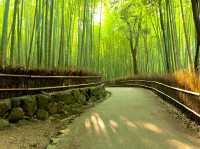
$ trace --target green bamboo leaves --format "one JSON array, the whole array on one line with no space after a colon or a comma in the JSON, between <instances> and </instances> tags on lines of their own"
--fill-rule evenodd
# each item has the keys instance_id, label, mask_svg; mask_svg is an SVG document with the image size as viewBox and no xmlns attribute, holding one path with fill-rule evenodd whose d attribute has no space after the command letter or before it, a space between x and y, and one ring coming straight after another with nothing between
<instances>
[{"instance_id":1,"label":"green bamboo leaves","mask_svg":"<svg viewBox=\"0 0 200 149\"><path fill-rule=\"evenodd\" d=\"M173 73L180 69L189 69L198 71L199 63L200 32L199 3L197 0L173 0L152 0L150 1L142 0L64 0L2 0L0 4L1 21L0 36L0 65L3 67L10 65L14 67L17 65L23 66L29 69L36 68L65 70L69 68L74 68L89 69L101 73L108 79L122 76L155 73Z\"/></svg>"}]
</instances>

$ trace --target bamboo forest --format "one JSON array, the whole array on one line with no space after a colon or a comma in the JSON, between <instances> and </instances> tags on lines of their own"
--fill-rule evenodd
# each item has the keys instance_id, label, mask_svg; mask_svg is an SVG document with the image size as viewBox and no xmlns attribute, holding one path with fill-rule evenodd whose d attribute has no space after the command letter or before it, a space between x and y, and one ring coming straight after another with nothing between
<instances>
[{"instance_id":1,"label":"bamboo forest","mask_svg":"<svg viewBox=\"0 0 200 149\"><path fill-rule=\"evenodd\" d=\"M0 0L0 149L125 149L172 149L200 149L200 41L200 0L195 0Z\"/></svg>"},{"instance_id":2,"label":"bamboo forest","mask_svg":"<svg viewBox=\"0 0 200 149\"><path fill-rule=\"evenodd\" d=\"M194 0L178 0L174 1L164 0L69 0L30 0L0 0L1 21L0 28L1 30L0 43L1 51L1 65L5 66L9 65L13 66L20 65L27 67L25 69L36 68L66 69L72 67L89 69L104 74L108 79L132 74L157 73L161 74L165 73L174 72L180 69L186 69L190 68L198 69L199 53L199 44L198 39L200 22L199 17L199 2Z\"/></svg>"}]
</instances>

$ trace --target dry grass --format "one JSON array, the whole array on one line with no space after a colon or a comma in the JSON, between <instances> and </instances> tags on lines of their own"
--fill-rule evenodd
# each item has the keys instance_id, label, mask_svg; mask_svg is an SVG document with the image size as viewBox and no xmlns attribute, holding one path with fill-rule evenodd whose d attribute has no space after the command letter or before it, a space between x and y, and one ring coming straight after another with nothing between
<instances>
[{"instance_id":1,"label":"dry grass","mask_svg":"<svg viewBox=\"0 0 200 149\"><path fill-rule=\"evenodd\" d=\"M186 89L196 92L200 92L200 79L199 75L198 75L193 72L192 72L185 70L179 70L181 71L177 71L174 75L174 77L177 85L178 83L181 87L182 86Z\"/></svg>"},{"instance_id":2,"label":"dry grass","mask_svg":"<svg viewBox=\"0 0 200 149\"><path fill-rule=\"evenodd\" d=\"M200 76L196 74L193 72L186 70L180 70L172 74L161 75L163 76L157 74L151 75L145 75L130 77L125 77L117 79L115 80L141 80L156 81L172 86L177 87L188 90L196 92L200 92Z\"/></svg>"},{"instance_id":3,"label":"dry grass","mask_svg":"<svg viewBox=\"0 0 200 149\"><path fill-rule=\"evenodd\" d=\"M4 77L0 77L0 89L15 88L33 88L46 87L61 86L66 85L64 86L70 85L81 84L85 84L100 81L101 78L68 78L64 79L60 78L53 78L55 79L49 78L33 78L27 77L29 78L23 77L16 77L18 78L6 76ZM6 74L25 75L30 75L49 76L97 76L97 74L93 72L86 70L78 70L73 68L66 70L62 70L54 69L50 70L44 69L35 69L27 70L23 67L19 66L12 67L8 66L5 68L1 68L0 66L0 73ZM0 99L6 97L9 92L1 92L0 97ZM20 92L16 92L18 96L18 93L22 94ZM9 95L15 95L15 93L12 94Z\"/></svg>"},{"instance_id":4,"label":"dry grass","mask_svg":"<svg viewBox=\"0 0 200 149\"><path fill-rule=\"evenodd\" d=\"M187 70L180 70L172 74L168 74L163 76L157 75L141 76L129 77L118 79L119 80L140 80L155 81L166 84L171 86L176 87L187 90L200 93L200 77L199 75ZM163 86L159 86L153 85L154 87L158 88L162 91L163 91L172 97L178 100L192 109L197 112L200 113L200 97L182 93L174 91L174 90L167 88ZM144 82L141 82L142 84L147 85L149 84Z\"/></svg>"},{"instance_id":5,"label":"dry grass","mask_svg":"<svg viewBox=\"0 0 200 149\"><path fill-rule=\"evenodd\" d=\"M30 75L44 75L51 76L49 75L54 76L96 76L97 74L89 70L84 70L72 68L66 70L50 69L34 69L26 70L24 67L20 66L8 66L4 68L0 67L0 73L11 74L16 74L21 75L19 74L25 75L23 74Z\"/></svg>"}]
</instances>

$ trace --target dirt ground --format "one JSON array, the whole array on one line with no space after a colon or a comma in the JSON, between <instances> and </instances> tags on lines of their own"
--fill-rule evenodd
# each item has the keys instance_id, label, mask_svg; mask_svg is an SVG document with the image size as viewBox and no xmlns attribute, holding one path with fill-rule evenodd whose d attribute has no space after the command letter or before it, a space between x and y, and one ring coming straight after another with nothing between
<instances>
[{"instance_id":1,"label":"dirt ground","mask_svg":"<svg viewBox=\"0 0 200 149\"><path fill-rule=\"evenodd\" d=\"M56 123L49 120L48 121L44 121L26 122L21 122L20 124L16 125L14 125L4 130L1 130L0 133L0 149L44 149L49 143L51 137L55 135L57 131L61 128L61 122L58 122Z\"/></svg>"},{"instance_id":2,"label":"dirt ground","mask_svg":"<svg viewBox=\"0 0 200 149\"><path fill-rule=\"evenodd\" d=\"M80 111L83 111L80 113L69 116L65 117L67 116L56 115L49 117L49 119L45 121L33 120L29 121L27 120L23 120L19 122L16 124L11 124L11 126L6 129L2 130L0 130L0 149L44 149L52 142L52 138L62 133L61 131L67 127L71 122L83 112L91 107L92 107L96 104L91 104L93 105L88 105L81 107Z\"/></svg>"}]
</instances>

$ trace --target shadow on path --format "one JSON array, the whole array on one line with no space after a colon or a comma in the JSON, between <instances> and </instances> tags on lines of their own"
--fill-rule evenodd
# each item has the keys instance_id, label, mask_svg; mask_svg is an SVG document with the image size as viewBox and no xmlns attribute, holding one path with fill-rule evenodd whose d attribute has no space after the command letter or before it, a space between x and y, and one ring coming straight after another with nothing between
<instances>
[{"instance_id":1,"label":"shadow on path","mask_svg":"<svg viewBox=\"0 0 200 149\"><path fill-rule=\"evenodd\" d=\"M134 88L107 88L113 94L109 99L90 110L74 121L68 128L69 132L61 137L57 143L53 148L60 149L198 149L200 146L200 140L196 138L185 133L180 126L173 121L168 118L169 114L162 107L157 95L154 94L150 91L144 89Z\"/></svg>"}]
</instances>

